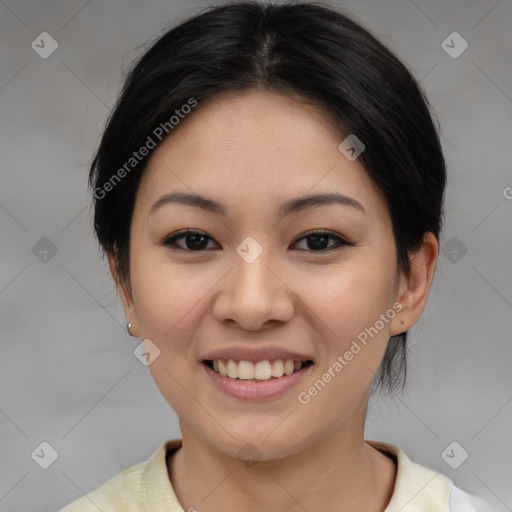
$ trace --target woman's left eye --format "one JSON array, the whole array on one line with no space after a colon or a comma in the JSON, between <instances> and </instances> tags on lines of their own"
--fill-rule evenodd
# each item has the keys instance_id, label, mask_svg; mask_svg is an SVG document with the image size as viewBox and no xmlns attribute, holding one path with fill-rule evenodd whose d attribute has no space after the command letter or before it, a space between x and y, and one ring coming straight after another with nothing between
<instances>
[{"instance_id":1,"label":"woman's left eye","mask_svg":"<svg viewBox=\"0 0 512 512\"><path fill-rule=\"evenodd\" d=\"M194 230L184 230L166 238L161 242L164 246L183 250L191 252L203 252L207 247L207 240L212 240L209 236L202 232ZM307 249L298 249L314 252L325 252L347 245L353 245L340 237L327 231L314 231L308 233L296 241L293 245L296 245L303 240L306 240ZM175 242L182 239L186 239L185 248ZM337 242L329 247L329 239Z\"/></svg>"},{"instance_id":2,"label":"woman's left eye","mask_svg":"<svg viewBox=\"0 0 512 512\"><path fill-rule=\"evenodd\" d=\"M298 240L296 243L300 242L302 240L306 240L309 248L314 247L317 249L312 251L314 252L329 251L340 247L346 245L352 245L340 237L329 232L325 231L315 231L307 234ZM337 241L333 246L327 247L324 245L328 244L329 239ZM308 242L313 239L313 244Z\"/></svg>"}]
</instances>

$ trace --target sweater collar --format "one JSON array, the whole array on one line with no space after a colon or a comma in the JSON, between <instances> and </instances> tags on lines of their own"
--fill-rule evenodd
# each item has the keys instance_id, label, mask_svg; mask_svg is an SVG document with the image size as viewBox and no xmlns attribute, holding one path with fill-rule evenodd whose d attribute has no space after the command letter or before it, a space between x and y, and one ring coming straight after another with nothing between
<instances>
[{"instance_id":1,"label":"sweater collar","mask_svg":"<svg viewBox=\"0 0 512 512\"><path fill-rule=\"evenodd\" d=\"M446 512L449 508L450 493L453 483L449 478L438 472L422 466L410 460L403 450L393 444L375 441L365 440L369 445L396 460L397 466L397 472L395 484L391 499L384 512ZM145 464L142 481L146 510L158 512L185 512L178 500L168 476L166 459L181 447L183 439L174 439L163 442L158 449Z\"/></svg>"},{"instance_id":2,"label":"sweater collar","mask_svg":"<svg viewBox=\"0 0 512 512\"><path fill-rule=\"evenodd\" d=\"M422 511L435 512L447 512L449 508L450 494L453 483L450 479L441 473L422 466L414 462L398 447L389 443L365 440L368 444L386 455L396 458L397 466L397 472L395 484L391 499L384 512L418 512Z\"/></svg>"}]
</instances>

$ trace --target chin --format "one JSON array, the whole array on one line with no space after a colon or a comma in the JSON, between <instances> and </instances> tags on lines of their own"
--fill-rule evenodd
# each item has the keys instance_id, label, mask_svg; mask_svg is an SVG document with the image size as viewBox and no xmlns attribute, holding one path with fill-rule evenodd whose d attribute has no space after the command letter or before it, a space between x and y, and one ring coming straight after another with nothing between
<instances>
[{"instance_id":1,"label":"chin","mask_svg":"<svg viewBox=\"0 0 512 512\"><path fill-rule=\"evenodd\" d=\"M305 442L304 438L296 439L290 435L290 429L279 434L275 431L269 434L272 430L264 429L254 429L251 431L246 431L242 434L238 432L231 437L224 430L222 439L218 435L210 440L212 446L221 451L227 455L240 460L250 467L258 462L271 461L280 460L293 455L300 451L304 446ZM302 432L301 437L305 434Z\"/></svg>"}]
</instances>

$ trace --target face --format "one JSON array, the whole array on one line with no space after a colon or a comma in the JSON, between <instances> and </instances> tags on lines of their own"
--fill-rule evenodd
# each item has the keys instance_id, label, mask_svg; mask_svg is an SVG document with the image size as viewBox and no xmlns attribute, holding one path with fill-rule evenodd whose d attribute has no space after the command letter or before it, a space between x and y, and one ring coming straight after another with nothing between
<instances>
[{"instance_id":1,"label":"face","mask_svg":"<svg viewBox=\"0 0 512 512\"><path fill-rule=\"evenodd\" d=\"M180 418L182 431L234 456L246 443L252 443L269 461L311 446L328 436L362 430L368 391L382 359L390 336L404 331L397 303L405 289L396 264L397 258L390 217L384 199L357 159L351 162L337 149L342 139L324 114L296 99L266 92L251 92L241 96L226 95L199 105L155 151L141 180L132 219L130 255L131 295L120 289L128 320L151 354L161 351L149 367L157 386ZM219 204L218 210L178 201L160 199L174 193L197 194ZM319 194L339 194L340 202L303 202L285 209L297 199ZM255 371L256 381L220 375L206 362L246 377ZM295 373L269 379L269 372L278 375L291 367L287 360L302 362Z\"/></svg>"}]
</instances>

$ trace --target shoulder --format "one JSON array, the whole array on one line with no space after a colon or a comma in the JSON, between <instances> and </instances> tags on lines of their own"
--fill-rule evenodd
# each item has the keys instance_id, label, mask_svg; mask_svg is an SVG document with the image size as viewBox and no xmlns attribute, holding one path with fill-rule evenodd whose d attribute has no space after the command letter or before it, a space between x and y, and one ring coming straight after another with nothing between
<instances>
[{"instance_id":1,"label":"shoulder","mask_svg":"<svg viewBox=\"0 0 512 512\"><path fill-rule=\"evenodd\" d=\"M145 464L144 462L140 462L116 475L94 490L89 492L57 512L98 512L98 508L103 512L112 512L120 510L128 512L135 512L140 510L144 510L144 500L141 483Z\"/></svg>"},{"instance_id":2,"label":"shoulder","mask_svg":"<svg viewBox=\"0 0 512 512\"><path fill-rule=\"evenodd\" d=\"M469 494L456 486L446 475L412 461L403 450L393 444L374 441L365 441L370 445L394 459L397 466L397 474L393 493L389 503L384 512L498 512L498 510L480 498Z\"/></svg>"},{"instance_id":3,"label":"shoulder","mask_svg":"<svg viewBox=\"0 0 512 512\"><path fill-rule=\"evenodd\" d=\"M181 446L181 439L164 441L147 461L137 463L113 477L97 488L89 492L58 511L59 512L103 512L139 512L157 509L173 511L179 511L180 508L168 477L166 461L166 457Z\"/></svg>"}]
</instances>

